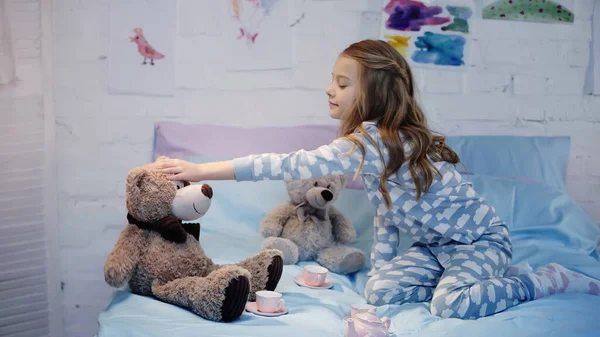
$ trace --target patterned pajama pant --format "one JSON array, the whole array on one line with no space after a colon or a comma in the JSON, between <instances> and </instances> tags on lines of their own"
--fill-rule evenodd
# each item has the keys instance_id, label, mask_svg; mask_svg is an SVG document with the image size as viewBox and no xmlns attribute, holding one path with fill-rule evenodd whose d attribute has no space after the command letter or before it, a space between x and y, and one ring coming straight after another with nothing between
<instances>
[{"instance_id":1,"label":"patterned pajama pant","mask_svg":"<svg viewBox=\"0 0 600 337\"><path fill-rule=\"evenodd\" d=\"M494 314L532 298L533 291L531 282L518 276L504 277L512 256L512 248L508 230L504 224L489 228L479 240L469 245L454 243L438 246L416 244L378 269L369 279L366 285L365 294L367 301L374 305L411 303L431 301L431 314L446 318L474 319Z\"/></svg>"}]
</instances>

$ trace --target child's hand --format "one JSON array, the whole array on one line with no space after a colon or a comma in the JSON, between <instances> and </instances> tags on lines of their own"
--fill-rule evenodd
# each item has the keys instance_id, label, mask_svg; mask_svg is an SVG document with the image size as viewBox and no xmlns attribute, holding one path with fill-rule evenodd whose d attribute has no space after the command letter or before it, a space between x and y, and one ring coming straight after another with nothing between
<instances>
[{"instance_id":1,"label":"child's hand","mask_svg":"<svg viewBox=\"0 0 600 337\"><path fill-rule=\"evenodd\" d=\"M198 182L202 180L200 172L199 165L184 160L178 159L162 159L150 165L151 169L156 170L166 175L169 180L181 181Z\"/></svg>"}]
</instances>

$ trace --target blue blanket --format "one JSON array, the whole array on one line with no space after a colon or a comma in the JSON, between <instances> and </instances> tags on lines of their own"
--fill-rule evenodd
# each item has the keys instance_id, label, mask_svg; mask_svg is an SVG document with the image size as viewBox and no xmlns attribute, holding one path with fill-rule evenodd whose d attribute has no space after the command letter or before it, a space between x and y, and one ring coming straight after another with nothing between
<instances>
[{"instance_id":1,"label":"blue blanket","mask_svg":"<svg viewBox=\"0 0 600 337\"><path fill-rule=\"evenodd\" d=\"M306 262L286 267L277 291L282 292L289 310L288 314L273 318L257 316L246 311L238 321L231 323L216 323L205 320L183 309L146 297L133 295L125 291L117 291L112 301L100 315L98 337L265 336L342 336L344 332L342 318L349 313L351 303L365 303L362 293L366 279L367 269L349 276L329 275L334 284L331 289L317 290L301 287L294 283L293 277L301 272L303 265L315 262ZM600 280L600 262L595 248L600 236L600 228L565 192L545 184L492 176L470 175L477 191L490 201L510 226L514 245L513 263L525 261L536 267L553 261ZM559 294L516 306L493 316L475 320L442 319L429 314L429 303L381 306L377 310L378 315L391 317L394 336L509 336L513 337L526 336L600 336L600 297L581 294ZM219 181L210 183L215 191L213 206L201 221L202 225L200 240L207 254L219 263L234 263L258 251L262 241L258 229L261 218L274 207L288 199L283 182L271 181L258 183ZM345 190L335 205L353 220L359 236L355 246L369 253L371 243L373 210L364 190ZM401 242L404 247L411 242Z\"/></svg>"}]
</instances>

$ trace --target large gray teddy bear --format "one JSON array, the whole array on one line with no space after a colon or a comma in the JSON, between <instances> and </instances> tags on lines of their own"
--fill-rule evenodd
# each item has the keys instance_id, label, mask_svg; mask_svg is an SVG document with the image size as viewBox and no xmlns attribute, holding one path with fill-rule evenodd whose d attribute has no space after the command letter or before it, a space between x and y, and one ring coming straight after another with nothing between
<instances>
[{"instance_id":1,"label":"large gray teddy bear","mask_svg":"<svg viewBox=\"0 0 600 337\"><path fill-rule=\"evenodd\" d=\"M288 202L276 207L262 219L260 226L261 233L265 238L263 245L263 249L279 249L283 254L284 264L295 264L299 261L305 261L314 260L329 270L335 273L346 274L361 270L365 264L365 255L360 249L343 245L350 243L356 239L356 232L350 220L333 206L344 187L346 176L342 175L329 175L321 177L299 180L291 180L285 182L290 199Z\"/></svg>"}]
</instances>

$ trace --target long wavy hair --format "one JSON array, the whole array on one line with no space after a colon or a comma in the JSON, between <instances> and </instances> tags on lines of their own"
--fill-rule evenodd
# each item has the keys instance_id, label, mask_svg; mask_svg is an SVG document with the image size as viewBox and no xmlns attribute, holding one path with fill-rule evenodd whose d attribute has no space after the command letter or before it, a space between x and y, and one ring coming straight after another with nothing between
<instances>
[{"instance_id":1,"label":"long wavy hair","mask_svg":"<svg viewBox=\"0 0 600 337\"><path fill-rule=\"evenodd\" d=\"M432 162L445 161L456 165L460 161L458 155L446 144L444 136L434 134L429 128L425 114L415 99L415 90L411 69L402 55L386 42L377 40L364 40L350 45L339 55L357 61L359 65L358 77L359 85L356 98L349 110L341 117L340 133L360 149L363 157L357 175L364 162L365 146L356 136L355 132L364 135L378 150L383 162L382 152L362 126L363 121L375 121L385 146L389 153L389 160L381 175L379 190L383 195L387 208L392 204L386 182L391 175L396 174L406 160L409 164L409 170L416 187L416 196L418 201L424 192L428 191L436 174L441 175ZM411 146L411 152L406 158L400 132Z\"/></svg>"}]
</instances>

